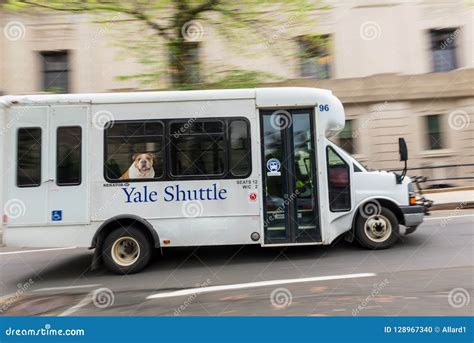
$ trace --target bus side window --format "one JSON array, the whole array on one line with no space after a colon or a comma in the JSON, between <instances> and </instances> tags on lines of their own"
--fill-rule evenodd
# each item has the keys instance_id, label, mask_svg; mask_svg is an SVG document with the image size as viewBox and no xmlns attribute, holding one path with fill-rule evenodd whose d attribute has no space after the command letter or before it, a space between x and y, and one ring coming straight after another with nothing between
<instances>
[{"instance_id":1,"label":"bus side window","mask_svg":"<svg viewBox=\"0 0 474 343\"><path fill-rule=\"evenodd\" d=\"M182 176L205 176L203 175L216 176L223 175L225 171L225 137L224 122L220 120L196 120L192 122L188 121L172 122L170 126L171 166L171 175L179 177Z\"/></svg>"},{"instance_id":2,"label":"bus side window","mask_svg":"<svg viewBox=\"0 0 474 343\"><path fill-rule=\"evenodd\" d=\"M164 125L162 121L154 120L135 120L127 121L115 122L108 126L105 132L105 177L108 182L117 182L125 180L133 180L162 179L164 172L164 157L163 153L164 141Z\"/></svg>"},{"instance_id":3,"label":"bus side window","mask_svg":"<svg viewBox=\"0 0 474 343\"><path fill-rule=\"evenodd\" d=\"M247 122L243 120L232 120L229 125L230 145L231 149L230 154L230 170L233 176L246 176L250 174L251 164L251 153L249 131L249 126Z\"/></svg>"},{"instance_id":4,"label":"bus side window","mask_svg":"<svg viewBox=\"0 0 474 343\"><path fill-rule=\"evenodd\" d=\"M349 166L337 153L332 147L328 146L326 150L327 158L328 180L328 184L330 208L331 212L349 211L351 207L350 190L350 171Z\"/></svg>"},{"instance_id":5,"label":"bus side window","mask_svg":"<svg viewBox=\"0 0 474 343\"><path fill-rule=\"evenodd\" d=\"M41 136L42 132L41 128L21 128L18 130L17 143L17 176L16 178L18 187L36 187L41 185L41 149L42 143Z\"/></svg>"},{"instance_id":6,"label":"bus side window","mask_svg":"<svg viewBox=\"0 0 474 343\"><path fill-rule=\"evenodd\" d=\"M71 126L69 127L59 127L57 130L57 142L56 165L56 172L57 178L56 182L58 186L66 186L81 185L81 174L82 158L81 154L82 138L82 129L78 126Z\"/></svg>"}]
</instances>

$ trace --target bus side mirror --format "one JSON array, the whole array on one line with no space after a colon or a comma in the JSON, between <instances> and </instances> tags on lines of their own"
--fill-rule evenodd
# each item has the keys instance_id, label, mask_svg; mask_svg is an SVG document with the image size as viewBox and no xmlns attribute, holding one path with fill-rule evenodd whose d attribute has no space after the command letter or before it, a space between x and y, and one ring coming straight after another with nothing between
<instances>
[{"instance_id":1,"label":"bus side mirror","mask_svg":"<svg viewBox=\"0 0 474 343\"><path fill-rule=\"evenodd\" d=\"M398 142L399 144L399 149L400 161L407 161L408 159L408 152L406 143L404 139L405 138L399 138Z\"/></svg>"},{"instance_id":2,"label":"bus side mirror","mask_svg":"<svg viewBox=\"0 0 474 343\"><path fill-rule=\"evenodd\" d=\"M396 176L396 180L397 184L401 184L407 172L407 168L408 152L406 143L404 139L405 138L400 137L398 141L399 143L399 149L400 161L404 161L404 166L403 170L401 174L395 174Z\"/></svg>"}]
</instances>

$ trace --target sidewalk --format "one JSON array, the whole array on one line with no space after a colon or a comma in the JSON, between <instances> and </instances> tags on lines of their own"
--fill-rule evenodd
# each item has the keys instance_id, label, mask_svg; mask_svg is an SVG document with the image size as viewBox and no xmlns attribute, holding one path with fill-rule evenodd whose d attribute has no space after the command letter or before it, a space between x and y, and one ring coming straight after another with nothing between
<instances>
[{"instance_id":1,"label":"sidewalk","mask_svg":"<svg viewBox=\"0 0 474 343\"><path fill-rule=\"evenodd\" d=\"M461 209L474 208L474 187L459 187L457 188L442 189L430 190L424 190L423 195L428 199L434 201L433 205L430 210L440 210Z\"/></svg>"}]
</instances>

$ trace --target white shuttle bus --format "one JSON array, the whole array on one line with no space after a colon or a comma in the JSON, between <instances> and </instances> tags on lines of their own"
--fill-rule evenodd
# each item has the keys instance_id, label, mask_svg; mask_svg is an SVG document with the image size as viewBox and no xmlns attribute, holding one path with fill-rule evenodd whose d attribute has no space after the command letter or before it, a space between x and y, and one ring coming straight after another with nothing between
<instances>
[{"instance_id":1,"label":"white shuttle bus","mask_svg":"<svg viewBox=\"0 0 474 343\"><path fill-rule=\"evenodd\" d=\"M403 224L409 234L423 221L423 207L416 204L410 179L391 172L367 170L351 156L327 139L344 128L345 116L341 102L327 90L308 88L263 88L257 89L62 95L6 96L0 98L1 197L3 240L7 246L36 247L94 247L94 263L103 262L107 268L118 273L134 273L146 266L154 248L197 246L256 244L263 246L314 245L329 244L342 235L370 249L387 248L396 242ZM406 162L406 146L401 138L400 154Z\"/></svg>"}]
</instances>

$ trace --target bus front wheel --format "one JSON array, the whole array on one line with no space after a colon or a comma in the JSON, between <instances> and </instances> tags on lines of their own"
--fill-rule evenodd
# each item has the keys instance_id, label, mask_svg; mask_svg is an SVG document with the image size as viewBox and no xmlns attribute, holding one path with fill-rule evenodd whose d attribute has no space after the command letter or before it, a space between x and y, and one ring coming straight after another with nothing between
<instances>
[{"instance_id":1,"label":"bus front wheel","mask_svg":"<svg viewBox=\"0 0 474 343\"><path fill-rule=\"evenodd\" d=\"M143 269L150 261L152 254L152 247L150 242L142 231L133 227L127 228L119 228L114 230L108 234L104 242L103 249L103 258L105 266L112 272L120 274L130 274L135 273Z\"/></svg>"},{"instance_id":2,"label":"bus front wheel","mask_svg":"<svg viewBox=\"0 0 474 343\"><path fill-rule=\"evenodd\" d=\"M394 213L385 207L381 207L378 212L369 216L359 215L356 221L355 231L355 235L359 243L364 247L370 249L385 249L390 247L397 242L399 235L399 223L397 218Z\"/></svg>"}]
</instances>

